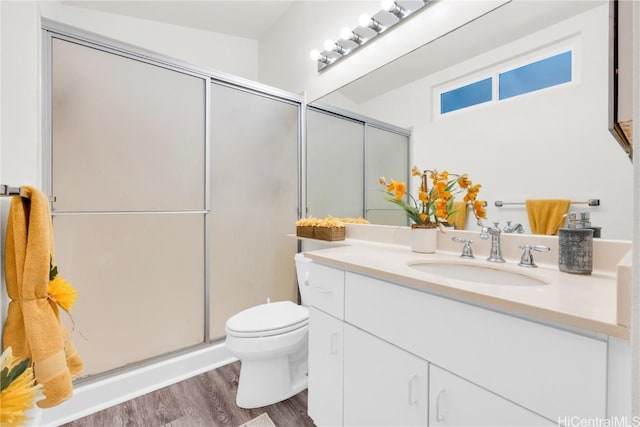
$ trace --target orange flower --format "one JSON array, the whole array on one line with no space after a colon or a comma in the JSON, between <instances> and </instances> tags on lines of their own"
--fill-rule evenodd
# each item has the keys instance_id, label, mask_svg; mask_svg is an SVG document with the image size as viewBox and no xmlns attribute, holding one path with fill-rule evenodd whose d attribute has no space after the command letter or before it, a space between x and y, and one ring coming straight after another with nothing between
<instances>
[{"instance_id":1,"label":"orange flower","mask_svg":"<svg viewBox=\"0 0 640 427\"><path fill-rule=\"evenodd\" d=\"M424 213L421 213L419 216L420 221L421 223L425 223L428 222L428 215Z\"/></svg>"},{"instance_id":2,"label":"orange flower","mask_svg":"<svg viewBox=\"0 0 640 427\"><path fill-rule=\"evenodd\" d=\"M422 172L416 167L418 166L413 166L412 170L411 171L411 175L414 176L422 176Z\"/></svg>"},{"instance_id":3,"label":"orange flower","mask_svg":"<svg viewBox=\"0 0 640 427\"><path fill-rule=\"evenodd\" d=\"M475 213L475 215L479 218L486 218L486 211L484 207L485 202L480 200L475 200L473 203L473 209Z\"/></svg>"},{"instance_id":4,"label":"orange flower","mask_svg":"<svg viewBox=\"0 0 640 427\"><path fill-rule=\"evenodd\" d=\"M447 203L447 201L443 199L438 199L435 201L436 213L436 217L440 219L446 220L448 216Z\"/></svg>"},{"instance_id":5,"label":"orange flower","mask_svg":"<svg viewBox=\"0 0 640 427\"><path fill-rule=\"evenodd\" d=\"M472 182L468 179L468 175L466 174L465 174L458 178L457 182L460 188L465 189L471 186Z\"/></svg>"},{"instance_id":6,"label":"orange flower","mask_svg":"<svg viewBox=\"0 0 640 427\"><path fill-rule=\"evenodd\" d=\"M395 193L395 197L398 201L402 198L406 191L406 184L402 182L400 182L392 181Z\"/></svg>"},{"instance_id":7,"label":"orange flower","mask_svg":"<svg viewBox=\"0 0 640 427\"><path fill-rule=\"evenodd\" d=\"M477 195L481 187L479 183L468 188L468 191L463 200L466 202L475 201L477 197Z\"/></svg>"},{"instance_id":8,"label":"orange flower","mask_svg":"<svg viewBox=\"0 0 640 427\"><path fill-rule=\"evenodd\" d=\"M428 193L424 191L419 191L419 192L418 196L420 201L424 203L428 203Z\"/></svg>"},{"instance_id":9,"label":"orange flower","mask_svg":"<svg viewBox=\"0 0 640 427\"><path fill-rule=\"evenodd\" d=\"M447 181L437 180L434 184L435 187L437 192L439 193L444 192L447 186Z\"/></svg>"}]
</instances>

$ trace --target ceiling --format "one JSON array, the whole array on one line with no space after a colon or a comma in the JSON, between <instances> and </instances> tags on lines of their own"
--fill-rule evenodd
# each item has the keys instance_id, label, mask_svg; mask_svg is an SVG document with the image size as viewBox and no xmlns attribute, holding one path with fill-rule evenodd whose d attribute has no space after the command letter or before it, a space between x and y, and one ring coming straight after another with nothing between
<instances>
[{"instance_id":1,"label":"ceiling","mask_svg":"<svg viewBox=\"0 0 640 427\"><path fill-rule=\"evenodd\" d=\"M131 1L117 0L64 0L63 4L77 7L81 7L121 15L221 33L258 40L286 11L294 0L264 0L260 1L246 0L146 0Z\"/></svg>"}]
</instances>

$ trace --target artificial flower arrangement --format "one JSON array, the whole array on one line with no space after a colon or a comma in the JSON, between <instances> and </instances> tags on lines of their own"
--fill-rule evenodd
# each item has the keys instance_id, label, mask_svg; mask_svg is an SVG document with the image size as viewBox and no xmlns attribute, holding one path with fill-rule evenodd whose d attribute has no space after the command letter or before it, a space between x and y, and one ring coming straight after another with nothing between
<instances>
[{"instance_id":1,"label":"artificial flower arrangement","mask_svg":"<svg viewBox=\"0 0 640 427\"><path fill-rule=\"evenodd\" d=\"M36 385L33 373L33 369L30 365L30 359L24 359L20 360L13 356L12 348L8 347L2 354L1 359L0 384L0 425L5 426L21 426L25 424L28 418L25 413L28 409L32 408L36 401L40 397L42 385Z\"/></svg>"},{"instance_id":2,"label":"artificial flower arrangement","mask_svg":"<svg viewBox=\"0 0 640 427\"><path fill-rule=\"evenodd\" d=\"M25 424L28 418L25 412L31 408L42 395L42 385L36 383L32 367L29 358L19 359L13 355L12 348L8 346L2 354L0 376L0 426L21 426ZM77 299L77 292L70 283L63 278L58 272L58 267L50 263L49 281L47 289L47 299L68 313L73 324L73 319L69 313Z\"/></svg>"},{"instance_id":3,"label":"artificial flower arrangement","mask_svg":"<svg viewBox=\"0 0 640 427\"><path fill-rule=\"evenodd\" d=\"M70 283L59 274L57 266L52 265L54 264L50 260L50 265L49 282L47 290L47 298L51 301L56 304L70 315L70 311L77 300L77 292Z\"/></svg>"},{"instance_id":4,"label":"artificial flower arrangement","mask_svg":"<svg viewBox=\"0 0 640 427\"><path fill-rule=\"evenodd\" d=\"M406 183L392 180L388 183L384 177L379 178L380 183L386 187L387 200L402 208L413 223L411 227L428 228L441 227L448 224L449 217L455 212L454 208L455 196L466 191L463 199L464 203L471 203L473 212L480 226L482 218L486 218L485 202L477 198L481 185L472 183L467 174L460 175L452 174L446 171L440 173L436 170L425 170L421 172L415 165L411 172L412 176L421 178L417 199L406 192ZM431 187L428 186L428 177L431 181ZM404 199L406 193L408 201Z\"/></svg>"},{"instance_id":5,"label":"artificial flower arrangement","mask_svg":"<svg viewBox=\"0 0 640 427\"><path fill-rule=\"evenodd\" d=\"M316 218L312 217L300 219L296 221L296 235L300 237L310 238L330 241L341 240L345 240L345 224L368 224L369 222L361 217L359 218L335 218L331 216L323 218Z\"/></svg>"}]
</instances>

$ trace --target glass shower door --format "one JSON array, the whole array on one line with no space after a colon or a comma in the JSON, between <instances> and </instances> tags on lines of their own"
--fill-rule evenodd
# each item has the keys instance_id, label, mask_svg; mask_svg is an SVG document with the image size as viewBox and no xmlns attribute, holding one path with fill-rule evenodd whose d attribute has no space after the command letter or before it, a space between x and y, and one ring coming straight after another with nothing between
<instances>
[{"instance_id":1,"label":"glass shower door","mask_svg":"<svg viewBox=\"0 0 640 427\"><path fill-rule=\"evenodd\" d=\"M297 302L297 286L294 261L294 256L297 251L297 240L285 235L295 233L295 223L298 213L298 178L299 104L224 84L213 83L211 93L211 162L210 181L211 195L209 268L210 272L210 339L225 337L225 323L228 318L242 310L265 302L269 297L272 301L287 300Z\"/></svg>"}]
</instances>

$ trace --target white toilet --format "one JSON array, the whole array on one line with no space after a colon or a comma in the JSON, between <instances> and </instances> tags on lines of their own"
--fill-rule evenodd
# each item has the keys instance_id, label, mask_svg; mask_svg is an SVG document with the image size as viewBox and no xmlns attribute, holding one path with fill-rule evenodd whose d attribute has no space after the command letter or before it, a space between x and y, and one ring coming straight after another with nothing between
<instances>
[{"instance_id":1,"label":"white toilet","mask_svg":"<svg viewBox=\"0 0 640 427\"><path fill-rule=\"evenodd\" d=\"M306 306L306 289L303 285L308 278L308 271L311 261L300 253L295 256L296 269L302 305L287 301L269 303L249 308L229 318L226 324L226 346L229 352L241 361L241 368L236 403L240 408L253 408L265 406L287 399L307 388L308 343L308 310Z\"/></svg>"}]
</instances>

